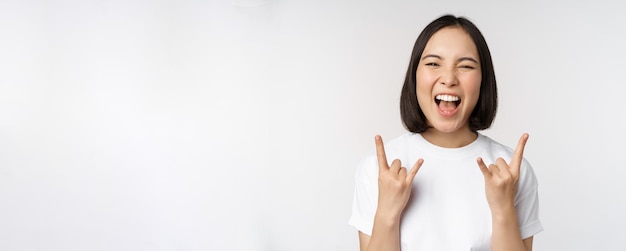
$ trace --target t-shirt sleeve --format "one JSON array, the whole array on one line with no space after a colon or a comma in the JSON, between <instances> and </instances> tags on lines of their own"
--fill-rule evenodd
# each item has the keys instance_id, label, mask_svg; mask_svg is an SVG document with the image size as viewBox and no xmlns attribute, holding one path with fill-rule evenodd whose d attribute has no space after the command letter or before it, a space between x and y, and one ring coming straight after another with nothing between
<instances>
[{"instance_id":1,"label":"t-shirt sleeve","mask_svg":"<svg viewBox=\"0 0 626 251\"><path fill-rule=\"evenodd\" d=\"M518 214L518 218L522 240L533 236L544 230L539 217L539 208L538 185L537 179L532 168L528 162L524 159L520 173L520 177L516 199L515 206Z\"/></svg>"},{"instance_id":2,"label":"t-shirt sleeve","mask_svg":"<svg viewBox=\"0 0 626 251\"><path fill-rule=\"evenodd\" d=\"M350 218L348 224L354 227L359 231L363 233L371 236L372 229L377 206L378 190L378 168L374 157L369 157L362 161L356 173L354 195L352 209L352 213Z\"/></svg>"}]
</instances>

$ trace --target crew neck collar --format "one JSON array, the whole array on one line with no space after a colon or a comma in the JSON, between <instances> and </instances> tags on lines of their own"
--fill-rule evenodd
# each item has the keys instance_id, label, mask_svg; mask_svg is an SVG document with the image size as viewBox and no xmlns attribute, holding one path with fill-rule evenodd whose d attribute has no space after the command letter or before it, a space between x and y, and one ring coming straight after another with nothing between
<instances>
[{"instance_id":1,"label":"crew neck collar","mask_svg":"<svg viewBox=\"0 0 626 251\"><path fill-rule=\"evenodd\" d=\"M486 137L478 132L476 139L470 143L464 146L455 148L449 148L438 146L434 144L425 139L422 134L418 133L412 133L411 137L417 144L417 148L413 149L418 152L422 151L427 151L431 154L439 156L448 157L474 156L481 149L485 147Z\"/></svg>"}]
</instances>

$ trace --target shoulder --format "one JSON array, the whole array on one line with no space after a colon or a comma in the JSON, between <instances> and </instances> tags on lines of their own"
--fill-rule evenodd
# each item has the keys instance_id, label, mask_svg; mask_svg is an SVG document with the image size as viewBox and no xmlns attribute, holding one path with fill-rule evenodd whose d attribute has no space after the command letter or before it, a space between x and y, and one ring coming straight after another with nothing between
<instances>
[{"instance_id":1,"label":"shoulder","mask_svg":"<svg viewBox=\"0 0 626 251\"><path fill-rule=\"evenodd\" d=\"M404 160L406 157L407 153L414 143L414 140L411 140L416 136L412 133L405 133L397 137L387 140L383 138L384 147L387 160L389 163L395 159L399 159L404 162ZM378 161L374 144L372 144L372 149L360 162L357 172L357 179L362 179L367 178L371 179L378 176Z\"/></svg>"},{"instance_id":2,"label":"shoulder","mask_svg":"<svg viewBox=\"0 0 626 251\"><path fill-rule=\"evenodd\" d=\"M414 147L417 141L416 139L420 137L420 134L409 133L405 133L393 139L384 144L386 153L388 157L387 159L390 160L394 158L400 158L408 151L413 147Z\"/></svg>"},{"instance_id":3,"label":"shoulder","mask_svg":"<svg viewBox=\"0 0 626 251\"><path fill-rule=\"evenodd\" d=\"M479 134L479 140L481 140L483 145L482 150L482 154L486 155L487 159L494 162L498 158L503 158L508 163L510 162L512 157L514 153L514 149L495 140L485 135ZM523 158L522 166L530 166L530 164L526 158Z\"/></svg>"},{"instance_id":4,"label":"shoulder","mask_svg":"<svg viewBox=\"0 0 626 251\"><path fill-rule=\"evenodd\" d=\"M479 134L479 139L484 146L484 148L483 148L485 152L495 156L504 158L508 161L512 157L513 153L513 149L503 144L502 144L487 136L482 134Z\"/></svg>"},{"instance_id":5,"label":"shoulder","mask_svg":"<svg viewBox=\"0 0 626 251\"><path fill-rule=\"evenodd\" d=\"M481 138L486 146L483 154L487 155L490 162L495 163L496 159L500 157L504 159L509 164L514 152L512 148L498 142L484 135L480 135ZM528 187L534 187L538 186L536 177L531 164L527 158L523 156L522 163L520 169L520 182L519 180L520 189L524 189Z\"/></svg>"}]
</instances>

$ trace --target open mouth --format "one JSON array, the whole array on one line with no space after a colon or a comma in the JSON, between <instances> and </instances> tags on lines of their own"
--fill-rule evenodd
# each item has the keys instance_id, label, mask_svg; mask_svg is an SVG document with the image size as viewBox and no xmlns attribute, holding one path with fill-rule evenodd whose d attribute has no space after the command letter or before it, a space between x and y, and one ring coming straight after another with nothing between
<instances>
[{"instance_id":1,"label":"open mouth","mask_svg":"<svg viewBox=\"0 0 626 251\"><path fill-rule=\"evenodd\" d=\"M439 94L441 95L436 95L434 100L439 108L443 111L448 111L450 112L456 109L461 102L461 101L460 97L452 95L446 94Z\"/></svg>"}]
</instances>

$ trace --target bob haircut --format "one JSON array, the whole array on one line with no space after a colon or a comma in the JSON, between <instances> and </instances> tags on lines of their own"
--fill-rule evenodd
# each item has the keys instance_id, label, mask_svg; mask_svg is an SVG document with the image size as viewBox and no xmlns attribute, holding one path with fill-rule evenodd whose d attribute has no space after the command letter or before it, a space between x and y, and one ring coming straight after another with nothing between
<instances>
[{"instance_id":1,"label":"bob haircut","mask_svg":"<svg viewBox=\"0 0 626 251\"><path fill-rule=\"evenodd\" d=\"M477 27L467 19L463 17L457 17L450 15L444 15L427 25L418 37L415 43L402 89L401 94L400 103L401 119L406 129L414 133L421 133L431 128L426 118L418 103L416 91L416 72L423 52L427 43L434 33L443 28L450 27L458 27L463 29L470 36L477 48L481 69L482 80L481 82L479 98L475 107L470 116L468 121L470 129L474 132L485 129L490 127L495 117L497 108L497 90L495 74L491 56L486 42L483 36Z\"/></svg>"}]
</instances>

